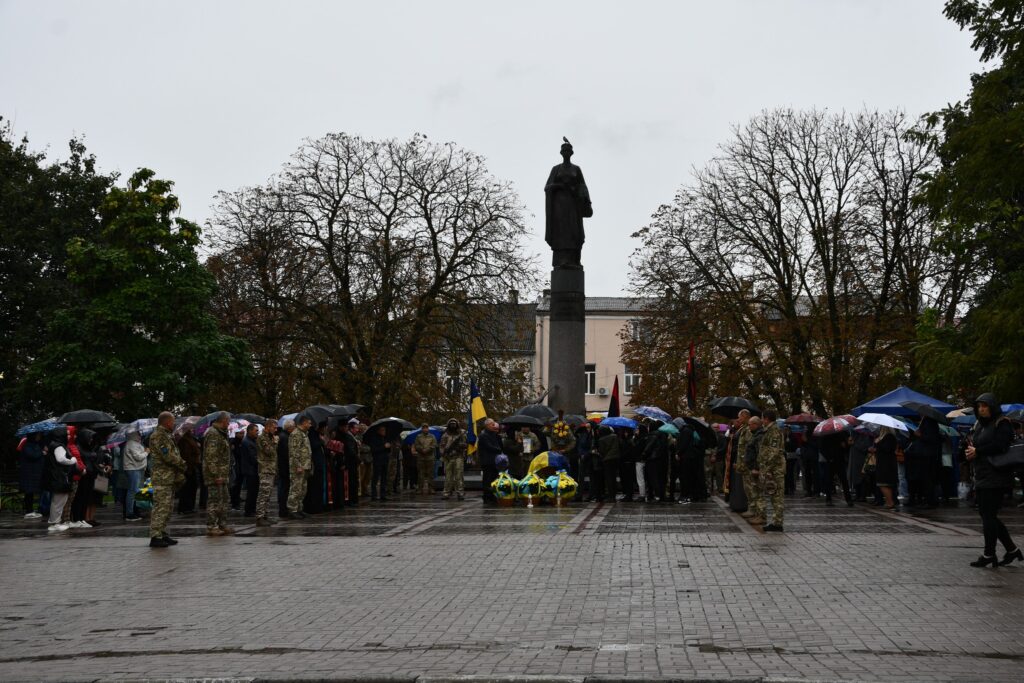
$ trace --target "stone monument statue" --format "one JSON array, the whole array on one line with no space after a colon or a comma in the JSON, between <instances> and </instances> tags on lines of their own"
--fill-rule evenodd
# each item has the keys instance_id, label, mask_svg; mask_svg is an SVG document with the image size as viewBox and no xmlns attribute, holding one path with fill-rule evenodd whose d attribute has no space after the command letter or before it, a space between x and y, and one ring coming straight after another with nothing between
<instances>
[{"instance_id":1,"label":"stone monument statue","mask_svg":"<svg viewBox=\"0 0 1024 683\"><path fill-rule=\"evenodd\" d=\"M582 248L585 240L583 220L593 215L589 193L581 169L569 161L574 149L565 137L560 151L564 162L552 168L545 186L546 208L545 240L553 252L552 261L549 340L548 405L557 410L562 409L568 414L585 412L585 299L584 272L581 260Z\"/></svg>"},{"instance_id":2,"label":"stone monument statue","mask_svg":"<svg viewBox=\"0 0 1024 683\"><path fill-rule=\"evenodd\" d=\"M591 217L593 213L590 197L581 169L570 162L574 148L564 136L561 148L562 163L552 168L545 186L546 200L546 219L545 240L553 251L552 266L557 267L581 268L581 253L585 238L583 219Z\"/></svg>"}]
</instances>

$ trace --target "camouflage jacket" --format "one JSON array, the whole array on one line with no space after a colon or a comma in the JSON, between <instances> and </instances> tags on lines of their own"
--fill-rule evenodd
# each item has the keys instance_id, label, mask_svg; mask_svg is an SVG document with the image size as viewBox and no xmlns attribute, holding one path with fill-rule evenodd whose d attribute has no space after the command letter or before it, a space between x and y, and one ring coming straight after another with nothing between
<instances>
[{"instance_id":1,"label":"camouflage jacket","mask_svg":"<svg viewBox=\"0 0 1024 683\"><path fill-rule=\"evenodd\" d=\"M735 442L735 449L731 456L732 463L738 472L742 473L746 471L745 456L749 445L753 435L749 427L745 424L738 430Z\"/></svg>"},{"instance_id":2,"label":"camouflage jacket","mask_svg":"<svg viewBox=\"0 0 1024 683\"><path fill-rule=\"evenodd\" d=\"M308 434L300 429L295 429L289 437L289 450L290 468L293 472L301 468L306 472L310 472L312 465L312 457L310 444Z\"/></svg>"},{"instance_id":3,"label":"camouflage jacket","mask_svg":"<svg viewBox=\"0 0 1024 683\"><path fill-rule=\"evenodd\" d=\"M433 457L438 445L436 438L429 432L425 434L421 432L416 438L413 445L413 449L417 455L425 457L429 456Z\"/></svg>"},{"instance_id":4,"label":"camouflage jacket","mask_svg":"<svg viewBox=\"0 0 1024 683\"><path fill-rule=\"evenodd\" d=\"M440 446L442 457L465 457L467 450L467 442L465 432L460 429L456 434L452 434L446 430L442 436Z\"/></svg>"},{"instance_id":5,"label":"camouflage jacket","mask_svg":"<svg viewBox=\"0 0 1024 683\"><path fill-rule=\"evenodd\" d=\"M272 436L264 430L257 439L257 455L259 474L262 477L267 475L272 476L276 476L277 470L277 436Z\"/></svg>"},{"instance_id":6,"label":"camouflage jacket","mask_svg":"<svg viewBox=\"0 0 1024 683\"><path fill-rule=\"evenodd\" d=\"M224 483L228 483L231 463L231 450L225 432L216 426L211 425L204 435L203 442L203 476L207 485L213 485L217 479L222 479Z\"/></svg>"},{"instance_id":7,"label":"camouflage jacket","mask_svg":"<svg viewBox=\"0 0 1024 683\"><path fill-rule=\"evenodd\" d=\"M180 456L178 448L173 439L171 432L161 426L157 426L150 440L150 451L152 455L152 485L157 486L173 486L176 478L185 472L186 463Z\"/></svg>"},{"instance_id":8,"label":"camouflage jacket","mask_svg":"<svg viewBox=\"0 0 1024 683\"><path fill-rule=\"evenodd\" d=\"M784 437L781 430L777 424L772 423L765 429L759 446L757 462L758 468L766 470L784 465L785 460Z\"/></svg>"}]
</instances>

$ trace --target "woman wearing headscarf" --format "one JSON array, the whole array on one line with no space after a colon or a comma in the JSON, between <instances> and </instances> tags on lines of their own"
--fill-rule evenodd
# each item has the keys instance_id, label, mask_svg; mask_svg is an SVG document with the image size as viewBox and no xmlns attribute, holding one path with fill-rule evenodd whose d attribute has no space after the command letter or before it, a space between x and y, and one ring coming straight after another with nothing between
<instances>
[{"instance_id":1,"label":"woman wearing headscarf","mask_svg":"<svg viewBox=\"0 0 1024 683\"><path fill-rule=\"evenodd\" d=\"M983 523L984 547L983 555L970 564L974 567L1008 565L1015 561L1024 562L1024 554L1014 543L1005 525L998 517L998 512L1008 491L1012 490L1013 482L1012 473L995 467L989 459L993 456L1007 453L1014 438L1014 431L1010 422L1001 415L1000 403L992 393L984 393L973 403L977 420L972 430L965 453L967 458L974 465L976 499L977 507ZM1006 552L1001 562L996 555L996 540L1001 542Z\"/></svg>"}]
</instances>

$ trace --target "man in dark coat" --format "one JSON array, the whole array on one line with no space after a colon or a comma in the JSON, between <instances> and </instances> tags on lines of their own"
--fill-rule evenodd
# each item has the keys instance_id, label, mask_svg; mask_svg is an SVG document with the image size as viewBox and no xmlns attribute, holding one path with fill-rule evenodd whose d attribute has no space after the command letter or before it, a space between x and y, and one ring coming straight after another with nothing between
<instances>
[{"instance_id":1,"label":"man in dark coat","mask_svg":"<svg viewBox=\"0 0 1024 683\"><path fill-rule=\"evenodd\" d=\"M351 431L351 426L359 424L358 420L353 419L340 425L338 430L340 439L344 447L344 465L348 478L348 496L347 505L353 507L358 505L360 487L359 468L360 461L359 456L359 445Z\"/></svg>"},{"instance_id":2,"label":"man in dark coat","mask_svg":"<svg viewBox=\"0 0 1024 683\"><path fill-rule=\"evenodd\" d=\"M282 427L285 432L278 440L277 453L277 473L279 514L280 518L286 518L288 514L287 502L290 488L290 478L289 437L296 428L294 420L285 420Z\"/></svg>"},{"instance_id":3,"label":"man in dark coat","mask_svg":"<svg viewBox=\"0 0 1024 683\"><path fill-rule=\"evenodd\" d=\"M256 441L258 434L258 425L251 424L246 427L245 435L240 446L241 459L241 472L246 492L246 498L244 508L244 517L255 517L257 497L258 499L259 485L258 449Z\"/></svg>"},{"instance_id":4,"label":"man in dark coat","mask_svg":"<svg viewBox=\"0 0 1024 683\"><path fill-rule=\"evenodd\" d=\"M502 453L502 443L498 423L489 417L484 423L484 428L479 437L477 444L482 473L483 502L497 502L491 487L491 483L499 476L495 462L495 458Z\"/></svg>"}]
</instances>

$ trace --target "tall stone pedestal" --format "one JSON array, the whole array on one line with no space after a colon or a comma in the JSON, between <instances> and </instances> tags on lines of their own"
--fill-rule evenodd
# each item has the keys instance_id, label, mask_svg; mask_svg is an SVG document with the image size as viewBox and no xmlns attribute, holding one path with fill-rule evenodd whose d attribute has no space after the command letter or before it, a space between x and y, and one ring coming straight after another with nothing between
<instances>
[{"instance_id":1,"label":"tall stone pedestal","mask_svg":"<svg viewBox=\"0 0 1024 683\"><path fill-rule=\"evenodd\" d=\"M585 414L585 304L584 271L580 268L566 268L556 267L551 274L551 306L549 340L548 405L556 411L562 409L567 414Z\"/></svg>"}]
</instances>

